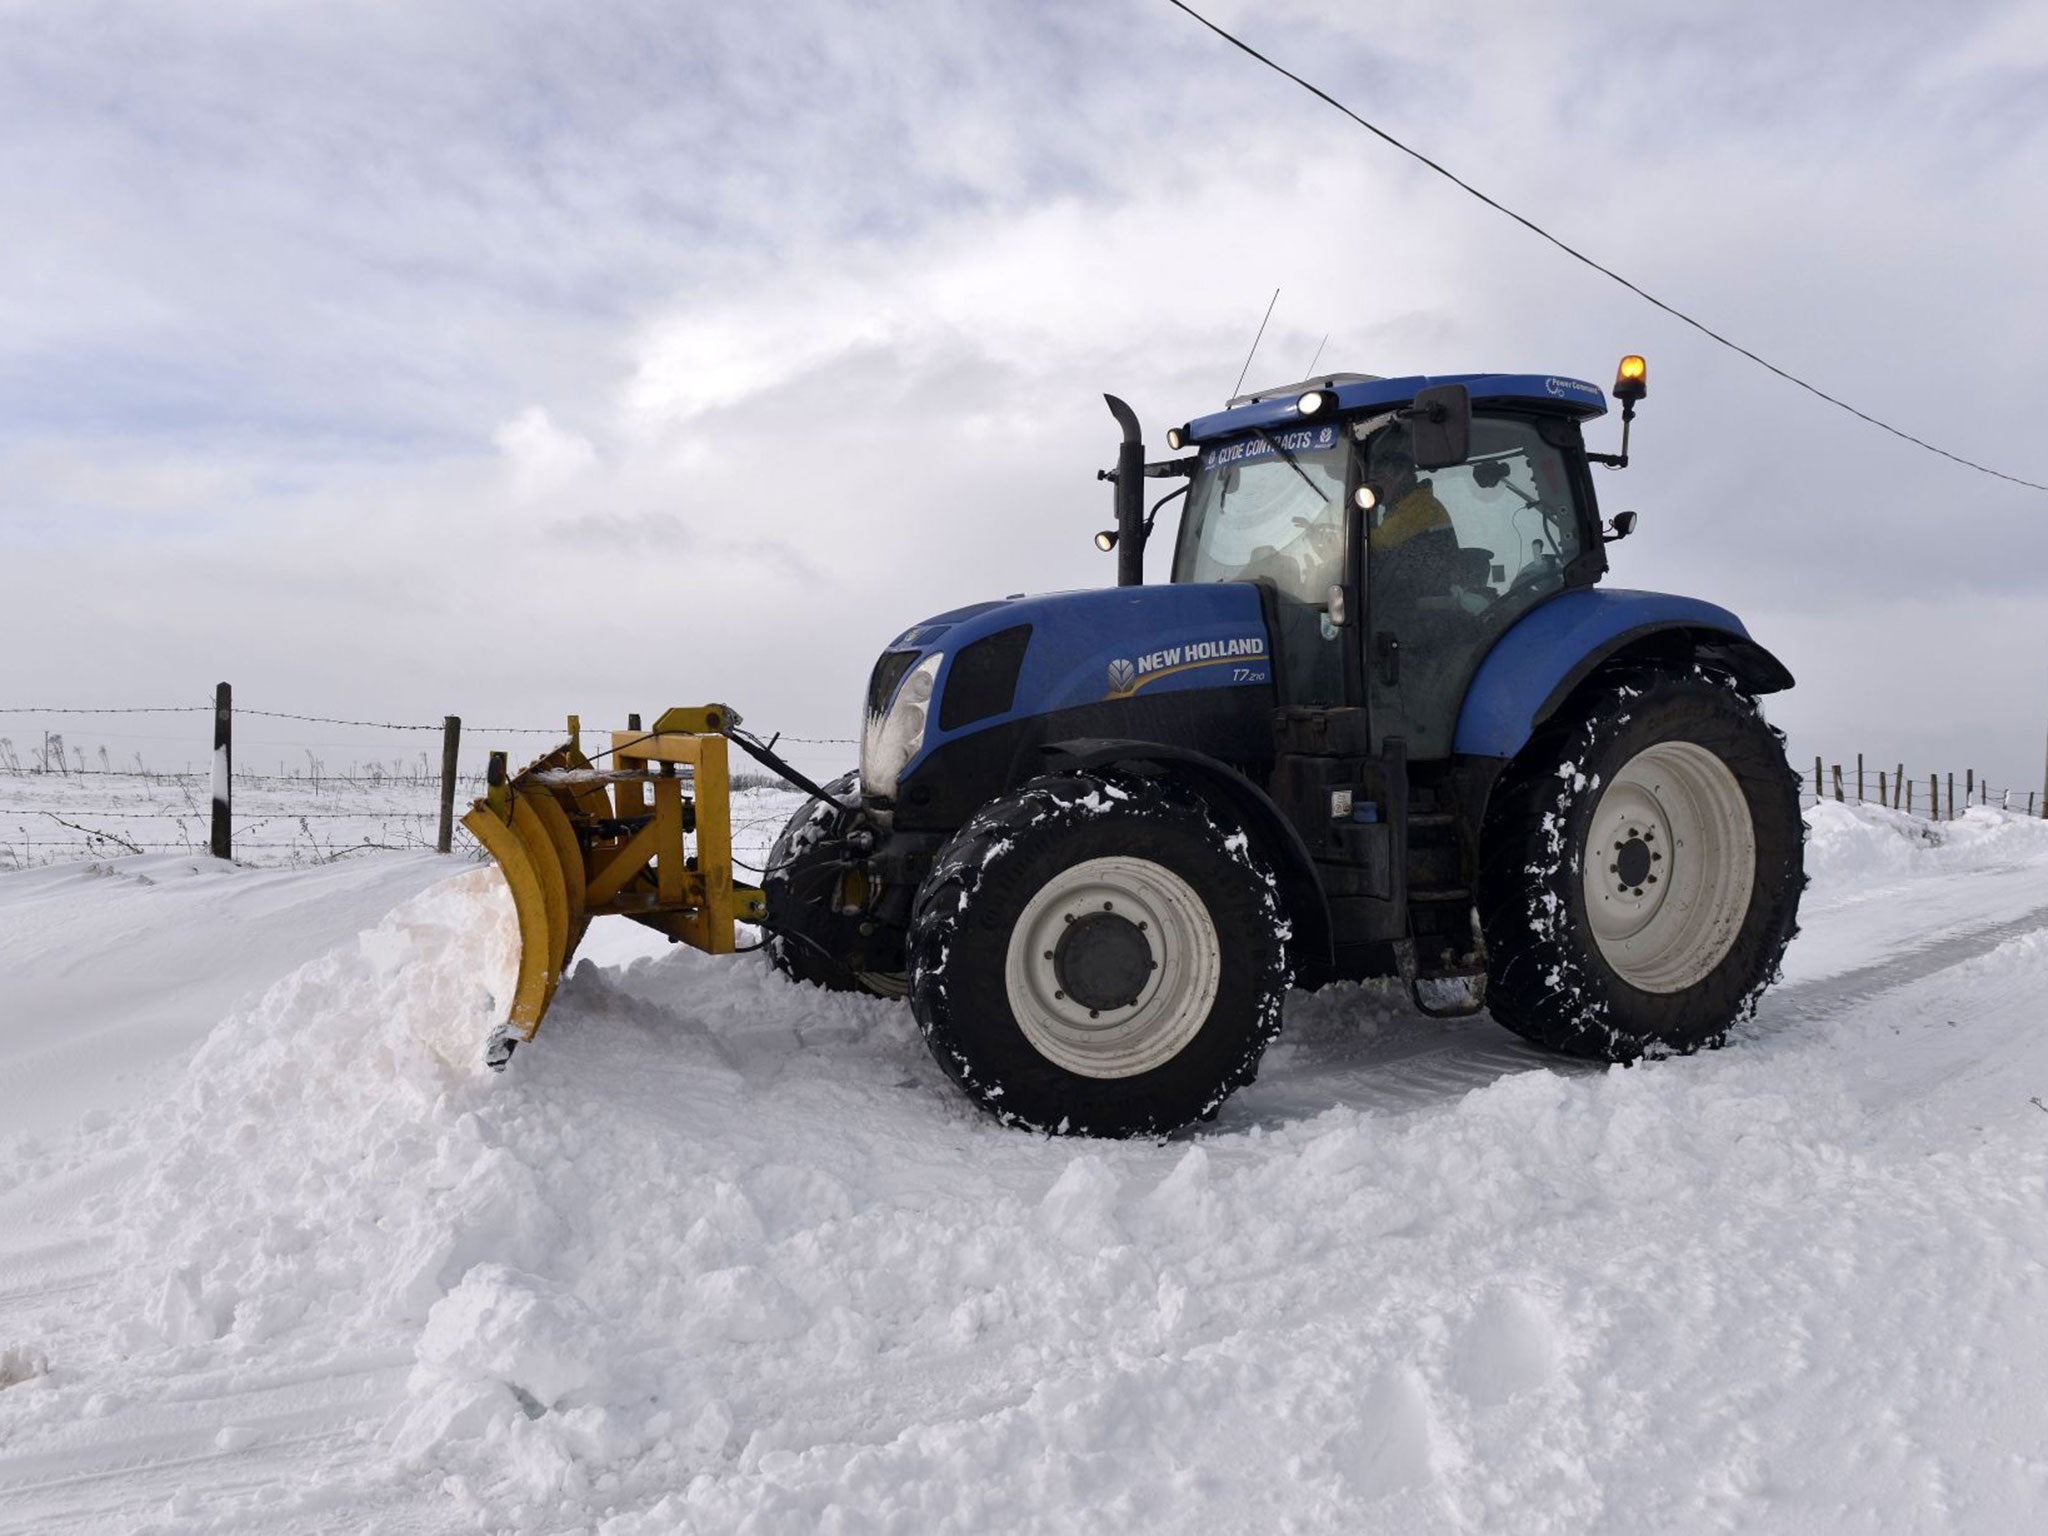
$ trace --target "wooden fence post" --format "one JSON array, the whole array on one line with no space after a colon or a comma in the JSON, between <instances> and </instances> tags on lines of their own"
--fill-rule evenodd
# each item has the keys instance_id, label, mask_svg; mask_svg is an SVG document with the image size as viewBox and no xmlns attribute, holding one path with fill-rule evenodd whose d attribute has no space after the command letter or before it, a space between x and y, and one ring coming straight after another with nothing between
<instances>
[{"instance_id":1,"label":"wooden fence post","mask_svg":"<svg viewBox=\"0 0 2048 1536\"><path fill-rule=\"evenodd\" d=\"M230 683L219 682L216 692L212 773L212 804L210 850L212 855L223 860L232 860L231 804L231 755L232 699Z\"/></svg>"},{"instance_id":2,"label":"wooden fence post","mask_svg":"<svg viewBox=\"0 0 2048 1536\"><path fill-rule=\"evenodd\" d=\"M1857 800L1860 805L1865 800L1865 779L1864 756L1860 751L1857 755L1856 766Z\"/></svg>"},{"instance_id":3,"label":"wooden fence post","mask_svg":"<svg viewBox=\"0 0 2048 1536\"><path fill-rule=\"evenodd\" d=\"M1878 774L1879 782L1879 805L1890 809L1890 794L1887 777L1885 770L1879 770Z\"/></svg>"},{"instance_id":4,"label":"wooden fence post","mask_svg":"<svg viewBox=\"0 0 2048 1536\"><path fill-rule=\"evenodd\" d=\"M1833 765L1832 775L1833 779L1834 797L1838 803L1844 802L1844 792L1843 775L1841 765Z\"/></svg>"},{"instance_id":5,"label":"wooden fence post","mask_svg":"<svg viewBox=\"0 0 2048 1536\"><path fill-rule=\"evenodd\" d=\"M1815 763L1815 792L1817 800L1825 797L1825 786L1822 760L1820 756L1816 754Z\"/></svg>"},{"instance_id":6,"label":"wooden fence post","mask_svg":"<svg viewBox=\"0 0 2048 1536\"><path fill-rule=\"evenodd\" d=\"M1929 814L1931 820L1940 820L1940 786L1938 773L1930 773L1930 809Z\"/></svg>"},{"instance_id":7,"label":"wooden fence post","mask_svg":"<svg viewBox=\"0 0 2048 1536\"><path fill-rule=\"evenodd\" d=\"M1898 763L1896 767L1893 780L1894 809L1899 808L1898 802L1906 782L1902 763Z\"/></svg>"},{"instance_id":8,"label":"wooden fence post","mask_svg":"<svg viewBox=\"0 0 2048 1536\"><path fill-rule=\"evenodd\" d=\"M1975 796L1975 777L1973 769L1966 769L1965 794L1964 801L1965 809Z\"/></svg>"},{"instance_id":9,"label":"wooden fence post","mask_svg":"<svg viewBox=\"0 0 2048 1536\"><path fill-rule=\"evenodd\" d=\"M444 716L444 729L437 851L443 854L451 853L454 807L461 726L459 716Z\"/></svg>"},{"instance_id":10,"label":"wooden fence post","mask_svg":"<svg viewBox=\"0 0 2048 1536\"><path fill-rule=\"evenodd\" d=\"M1947 774L1946 818L1936 818L1953 820L1955 816L1954 789L1954 778L1952 771Z\"/></svg>"},{"instance_id":11,"label":"wooden fence post","mask_svg":"<svg viewBox=\"0 0 2048 1536\"><path fill-rule=\"evenodd\" d=\"M1913 813L1913 783L1907 782L1904 789L1904 811L1909 815Z\"/></svg>"}]
</instances>

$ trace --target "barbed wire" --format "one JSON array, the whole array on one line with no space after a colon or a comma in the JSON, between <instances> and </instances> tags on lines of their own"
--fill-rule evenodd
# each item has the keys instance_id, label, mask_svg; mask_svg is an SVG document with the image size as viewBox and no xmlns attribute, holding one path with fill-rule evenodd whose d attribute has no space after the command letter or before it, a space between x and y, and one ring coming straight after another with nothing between
<instances>
[{"instance_id":1,"label":"barbed wire","mask_svg":"<svg viewBox=\"0 0 2048 1536\"><path fill-rule=\"evenodd\" d=\"M0 715L104 715L190 713L211 713L215 707L211 705L130 707L102 709L92 709L69 707L31 708L0 708Z\"/></svg>"},{"instance_id":2,"label":"barbed wire","mask_svg":"<svg viewBox=\"0 0 2048 1536\"><path fill-rule=\"evenodd\" d=\"M231 714L379 730L413 732L436 732L445 730L445 722L413 723L309 715L234 705ZM0 715L57 715L102 716L137 714L212 713L214 705L124 707L100 709L75 707L19 708L0 707ZM464 724L460 727L465 734L520 734L550 736L567 736L567 725L544 727L516 727L493 724ZM803 744L859 746L858 738L820 738L781 734L776 739Z\"/></svg>"},{"instance_id":3,"label":"barbed wire","mask_svg":"<svg viewBox=\"0 0 2048 1536\"><path fill-rule=\"evenodd\" d=\"M257 717L395 731L443 731L446 723L418 724L316 716L235 706L232 713ZM511 734L559 734L564 728L524 728L493 726L462 727L465 730L488 730Z\"/></svg>"},{"instance_id":4,"label":"barbed wire","mask_svg":"<svg viewBox=\"0 0 2048 1536\"><path fill-rule=\"evenodd\" d=\"M391 821L432 821L438 819L438 812L389 811L385 810L315 811L280 810L249 811L233 810L232 820L254 822L305 819L371 819ZM64 807L69 814L91 817L96 820L179 820L187 817L202 820L210 816L210 809L137 811L115 810L81 810L74 807ZM0 809L0 817L38 815L61 819L58 811L43 807L24 806Z\"/></svg>"},{"instance_id":5,"label":"barbed wire","mask_svg":"<svg viewBox=\"0 0 2048 1536\"><path fill-rule=\"evenodd\" d=\"M0 851L10 848L77 848L94 841L118 842L129 849L146 852L166 851L187 852L211 857L205 841L174 843L132 843L106 835L90 836L84 839L0 839ZM337 853L372 850L418 852L431 850L431 843L399 844L369 842L327 845L325 849L305 839L284 842L264 841L235 843L237 853L246 849L277 850L297 850L319 858L329 857Z\"/></svg>"}]
</instances>

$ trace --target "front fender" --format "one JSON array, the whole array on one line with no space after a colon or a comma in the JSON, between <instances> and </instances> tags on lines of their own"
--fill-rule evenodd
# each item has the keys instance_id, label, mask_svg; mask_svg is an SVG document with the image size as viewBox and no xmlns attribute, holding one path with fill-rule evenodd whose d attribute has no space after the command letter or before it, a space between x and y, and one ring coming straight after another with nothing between
<instances>
[{"instance_id":1,"label":"front fender","mask_svg":"<svg viewBox=\"0 0 2048 1536\"><path fill-rule=\"evenodd\" d=\"M1753 693L1777 692L1794 686L1792 675L1774 655L1753 640L1734 613L1701 600L1653 592L1589 589L1565 592L1520 619L1497 640L1474 675L1461 708L1452 750L1459 755L1504 759L1515 757L1533 733L1597 667L1631 650L1665 648L1676 658L1706 662L1724 668Z\"/></svg>"},{"instance_id":2,"label":"front fender","mask_svg":"<svg viewBox=\"0 0 2048 1536\"><path fill-rule=\"evenodd\" d=\"M1299 832L1265 792L1227 764L1189 748L1137 740L1086 738L1047 743L1042 749L1052 771L1076 771L1128 763L1149 763L1182 775L1196 790L1228 811L1271 857L1285 906L1295 925L1294 943L1289 947L1298 977L1303 970L1302 960L1312 961L1311 969L1330 964L1335 953L1327 897L1307 846Z\"/></svg>"}]
</instances>

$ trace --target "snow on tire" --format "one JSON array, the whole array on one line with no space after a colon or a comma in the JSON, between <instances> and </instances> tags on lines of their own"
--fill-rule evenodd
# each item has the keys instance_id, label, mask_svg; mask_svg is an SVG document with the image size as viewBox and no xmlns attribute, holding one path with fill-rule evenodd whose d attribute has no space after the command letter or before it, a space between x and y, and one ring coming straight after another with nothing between
<instances>
[{"instance_id":1,"label":"snow on tire","mask_svg":"<svg viewBox=\"0 0 2048 1536\"><path fill-rule=\"evenodd\" d=\"M1260 1057L1278 1029L1288 980L1288 925L1270 872L1241 830L1222 821L1200 797L1171 781L1092 773L1041 778L982 809L945 845L919 892L910 931L911 1004L932 1054L969 1096L1004 1122L1054 1134L1157 1135L1213 1113L1229 1094L1254 1079Z\"/></svg>"},{"instance_id":2,"label":"snow on tire","mask_svg":"<svg viewBox=\"0 0 2048 1536\"><path fill-rule=\"evenodd\" d=\"M1755 701L1718 673L1629 669L1577 699L1527 746L1493 795L1482 839L1481 918L1489 955L1488 1006L1498 1022L1537 1043L1574 1055L1617 1062L1718 1046L1777 976L1805 881L1798 781L1786 762L1780 735L1764 721Z\"/></svg>"},{"instance_id":3,"label":"snow on tire","mask_svg":"<svg viewBox=\"0 0 2048 1536\"><path fill-rule=\"evenodd\" d=\"M775 969L795 981L811 982L832 991L865 991L884 997L902 997L906 985L902 974L872 970L865 965L866 936L861 933L861 909L871 902L872 893L862 888L849 890L843 841L855 818L828 800L812 796L791 817L771 849L762 882L770 932L767 953ZM857 805L860 795L859 773L850 771L823 786L835 801Z\"/></svg>"}]
</instances>

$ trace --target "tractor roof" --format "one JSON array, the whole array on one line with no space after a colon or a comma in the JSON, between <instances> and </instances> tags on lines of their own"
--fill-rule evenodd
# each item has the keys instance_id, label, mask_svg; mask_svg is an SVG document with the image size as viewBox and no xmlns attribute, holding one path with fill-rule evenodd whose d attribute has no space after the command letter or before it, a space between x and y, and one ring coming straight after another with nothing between
<instances>
[{"instance_id":1,"label":"tractor roof","mask_svg":"<svg viewBox=\"0 0 2048 1536\"><path fill-rule=\"evenodd\" d=\"M1238 397L1223 411L1193 419L1183 431L1184 442L1194 444L1227 437L1258 427L1271 428L1300 421L1296 401L1310 389L1334 392L1338 412L1397 408L1409 404L1421 389L1448 384L1464 384L1476 404L1513 402L1558 411L1583 419L1605 414L1608 405L1602 389L1588 382L1560 376L1484 373L1382 378L1359 374L1327 374Z\"/></svg>"}]
</instances>

